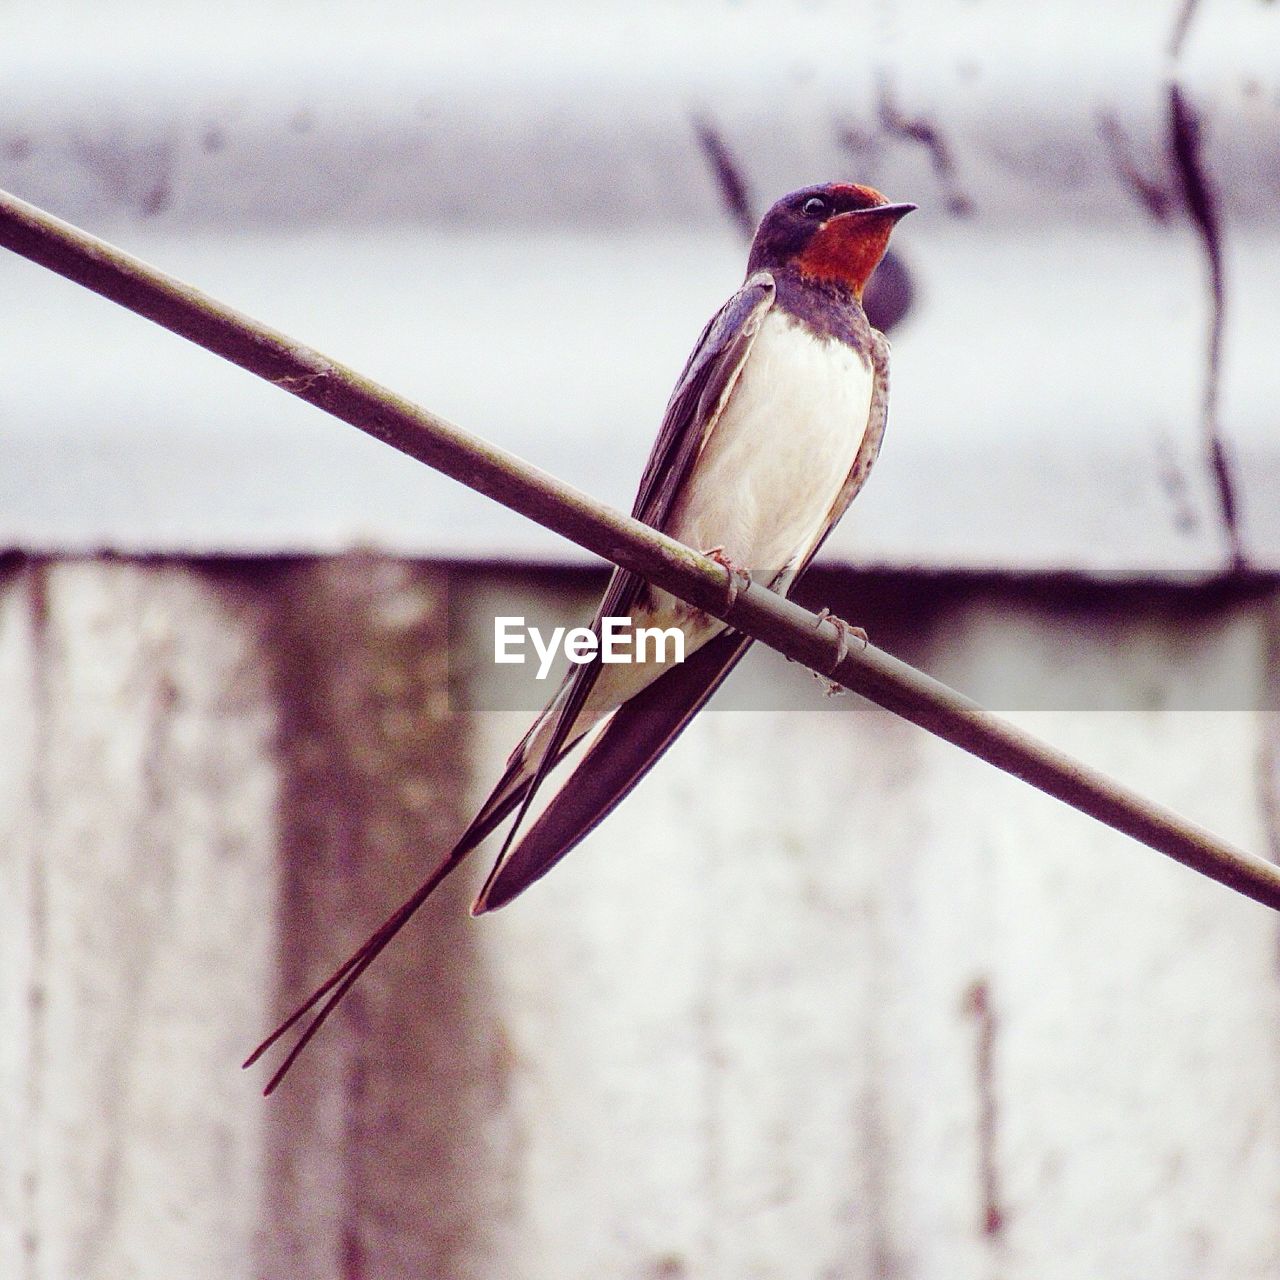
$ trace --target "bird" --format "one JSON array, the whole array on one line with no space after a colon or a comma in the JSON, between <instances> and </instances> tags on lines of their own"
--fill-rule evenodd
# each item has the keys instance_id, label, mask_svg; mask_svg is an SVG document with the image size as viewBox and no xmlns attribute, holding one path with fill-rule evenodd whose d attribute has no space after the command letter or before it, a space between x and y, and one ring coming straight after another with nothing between
<instances>
[{"instance_id":1,"label":"bird","mask_svg":"<svg viewBox=\"0 0 1280 1280\"><path fill-rule=\"evenodd\" d=\"M751 243L744 283L706 324L676 383L639 485L632 516L725 564L732 595L737 577L787 594L865 482L882 444L888 409L888 342L868 321L861 298L899 220L917 206L892 202L871 186L836 182L806 187L782 197L764 214ZM751 639L620 567L612 575L592 625L598 638L604 618L627 618L635 627L678 627L685 637L683 661L674 661L674 647L646 662L604 664L599 657L575 665L513 752L485 804L426 879L328 979L257 1047L243 1065L249 1067L310 1013L312 1017L263 1091L273 1092L345 994L446 877L513 813L517 816L471 910L475 916L505 905L551 869L630 793L745 654ZM590 744L536 819L524 830L534 796L553 771L586 738Z\"/></svg>"}]
</instances>

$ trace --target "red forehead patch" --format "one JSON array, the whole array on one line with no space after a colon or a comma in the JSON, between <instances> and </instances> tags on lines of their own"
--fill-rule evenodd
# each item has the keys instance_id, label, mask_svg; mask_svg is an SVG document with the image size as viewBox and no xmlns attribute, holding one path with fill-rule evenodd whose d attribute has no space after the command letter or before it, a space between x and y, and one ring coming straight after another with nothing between
<instances>
[{"instance_id":1,"label":"red forehead patch","mask_svg":"<svg viewBox=\"0 0 1280 1280\"><path fill-rule=\"evenodd\" d=\"M830 190L837 199L842 198L863 205L871 205L888 203L887 197L872 187L856 184L837 184L830 185Z\"/></svg>"}]
</instances>

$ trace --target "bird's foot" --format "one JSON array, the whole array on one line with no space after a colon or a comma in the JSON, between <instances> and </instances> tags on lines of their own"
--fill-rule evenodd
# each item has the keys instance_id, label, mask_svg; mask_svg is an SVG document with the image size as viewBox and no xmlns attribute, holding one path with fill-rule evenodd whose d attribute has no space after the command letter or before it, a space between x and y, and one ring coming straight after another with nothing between
<instances>
[{"instance_id":1,"label":"bird's foot","mask_svg":"<svg viewBox=\"0 0 1280 1280\"><path fill-rule=\"evenodd\" d=\"M824 607L818 614L817 628L821 629L825 623L830 623L836 631L836 655L828 672L836 671L848 654L850 638L856 639L864 649L870 644L866 630L850 624ZM811 674L825 686L826 696L830 697L842 695L848 691L844 686L831 680L824 674L815 671Z\"/></svg>"},{"instance_id":2,"label":"bird's foot","mask_svg":"<svg viewBox=\"0 0 1280 1280\"><path fill-rule=\"evenodd\" d=\"M736 565L726 554L723 546L716 546L702 553L726 570L727 580L724 611L729 612L736 602L741 590L750 586L752 581L750 572Z\"/></svg>"}]
</instances>

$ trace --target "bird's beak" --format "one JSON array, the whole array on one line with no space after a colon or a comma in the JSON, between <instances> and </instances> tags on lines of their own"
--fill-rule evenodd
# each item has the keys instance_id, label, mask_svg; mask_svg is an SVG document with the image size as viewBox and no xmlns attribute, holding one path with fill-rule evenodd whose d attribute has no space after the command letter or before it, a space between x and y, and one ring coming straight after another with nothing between
<instances>
[{"instance_id":1,"label":"bird's beak","mask_svg":"<svg viewBox=\"0 0 1280 1280\"><path fill-rule=\"evenodd\" d=\"M895 222L919 207L911 203L890 203L854 210L850 210L838 215L839 218L866 216L870 215L887 216Z\"/></svg>"}]
</instances>

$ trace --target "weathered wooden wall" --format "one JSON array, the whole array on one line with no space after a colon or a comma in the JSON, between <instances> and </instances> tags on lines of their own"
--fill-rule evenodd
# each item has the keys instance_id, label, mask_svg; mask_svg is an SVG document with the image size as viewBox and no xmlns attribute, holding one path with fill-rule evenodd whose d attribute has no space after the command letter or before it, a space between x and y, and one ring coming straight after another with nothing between
<instances>
[{"instance_id":1,"label":"weathered wooden wall","mask_svg":"<svg viewBox=\"0 0 1280 1280\"><path fill-rule=\"evenodd\" d=\"M353 558L246 562L9 560L0 587L0 880L0 1274L29 1280L402 1278L561 1280L593 1277L1146 1277L1242 1280L1280 1275L1280 998L1273 917L874 710L824 702L805 674L767 656L739 673L725 709L704 715L640 792L553 876L508 911L473 922L464 913L477 874L447 890L375 969L277 1097L265 1102L236 1064L270 1022L356 942L445 843L523 725L477 642L496 606L512 612L578 608L593 582ZM1276 850L1276 596L1014 590L1002 584L831 578L819 588L892 649L1015 713L1052 739L1251 848Z\"/></svg>"}]
</instances>

